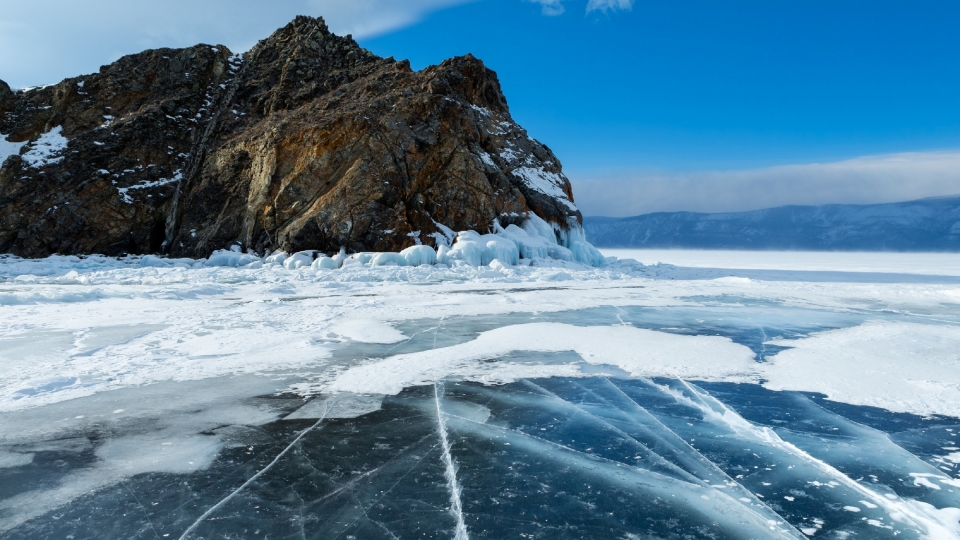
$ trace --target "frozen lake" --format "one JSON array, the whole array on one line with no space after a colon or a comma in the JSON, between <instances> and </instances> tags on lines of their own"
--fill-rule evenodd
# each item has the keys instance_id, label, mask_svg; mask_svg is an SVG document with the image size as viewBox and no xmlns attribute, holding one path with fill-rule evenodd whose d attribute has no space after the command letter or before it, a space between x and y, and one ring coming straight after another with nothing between
<instances>
[{"instance_id":1,"label":"frozen lake","mask_svg":"<svg viewBox=\"0 0 960 540\"><path fill-rule=\"evenodd\" d=\"M937 254L845 254L637 251L628 254L646 264L620 259L595 270L566 262L513 267L355 267L339 270L207 267L147 259L0 259L0 520L1 538L867 538L960 538L960 256Z\"/></svg>"}]
</instances>

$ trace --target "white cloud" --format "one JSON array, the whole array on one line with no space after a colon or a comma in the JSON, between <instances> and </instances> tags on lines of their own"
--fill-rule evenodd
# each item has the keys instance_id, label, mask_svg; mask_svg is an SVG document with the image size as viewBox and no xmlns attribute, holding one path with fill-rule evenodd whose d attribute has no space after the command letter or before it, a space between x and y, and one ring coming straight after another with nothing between
<instances>
[{"instance_id":1,"label":"white cloud","mask_svg":"<svg viewBox=\"0 0 960 540\"><path fill-rule=\"evenodd\" d=\"M792 204L809 205L839 203L862 204L894 202L937 196L960 194L960 151L903 153L862 157L838 162L789 165L743 171L707 171L680 173L621 172L595 175L574 181L575 202L585 215L621 217L663 211L727 212L752 210Z\"/></svg>"},{"instance_id":2,"label":"white cloud","mask_svg":"<svg viewBox=\"0 0 960 540\"><path fill-rule=\"evenodd\" d=\"M369 37L413 24L432 11L473 0L277 0L270 2L259 0L166 0L162 2L147 0L34 0L26 1L0 0L0 77L15 88L57 82L64 78L92 72L123 55L158 47L184 47L200 43L223 44L236 52L243 52L297 15L323 16L332 30L340 34L352 33L356 37Z\"/></svg>"},{"instance_id":3,"label":"white cloud","mask_svg":"<svg viewBox=\"0 0 960 540\"><path fill-rule=\"evenodd\" d=\"M593 11L603 11L603 12L619 10L632 10L633 0L589 0L586 10L587 14Z\"/></svg>"},{"instance_id":4,"label":"white cloud","mask_svg":"<svg viewBox=\"0 0 960 540\"><path fill-rule=\"evenodd\" d=\"M633 0L589 0L586 9L586 14L595 11L600 11L605 12L619 10L632 10ZM559 15L565 12L565 8L563 4L564 0L527 0L539 4L540 4L544 15L553 16Z\"/></svg>"},{"instance_id":5,"label":"white cloud","mask_svg":"<svg viewBox=\"0 0 960 540\"><path fill-rule=\"evenodd\" d=\"M528 0L541 5L543 15L554 16L564 13L565 9L563 5L563 0Z\"/></svg>"}]
</instances>

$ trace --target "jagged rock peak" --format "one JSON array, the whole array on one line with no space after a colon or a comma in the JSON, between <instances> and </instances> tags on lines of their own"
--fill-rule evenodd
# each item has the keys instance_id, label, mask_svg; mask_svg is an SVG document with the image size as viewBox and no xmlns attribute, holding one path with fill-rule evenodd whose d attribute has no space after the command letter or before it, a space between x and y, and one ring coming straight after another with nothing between
<instances>
[{"instance_id":1,"label":"jagged rock peak","mask_svg":"<svg viewBox=\"0 0 960 540\"><path fill-rule=\"evenodd\" d=\"M385 61L360 46L349 36L341 37L331 33L322 18L299 16L266 39L259 41L245 56L246 68L244 85L240 92L242 96L255 96L254 111L264 114L287 108L295 107L326 92L334 89L351 77L351 72L365 65Z\"/></svg>"},{"instance_id":2,"label":"jagged rock peak","mask_svg":"<svg viewBox=\"0 0 960 540\"><path fill-rule=\"evenodd\" d=\"M446 94L454 94L465 97L470 103L497 113L510 114L506 98L503 93L496 73L485 66L483 62L470 54L445 60L439 65L426 68L424 75L431 78L430 89L431 93Z\"/></svg>"},{"instance_id":3,"label":"jagged rock peak","mask_svg":"<svg viewBox=\"0 0 960 540\"><path fill-rule=\"evenodd\" d=\"M377 57L350 38L333 35L321 18L299 17L240 57L221 46L200 45L183 49L158 49L125 57L91 75L71 78L49 87L13 92L0 84L0 135L12 144L0 145L11 154L0 169L0 251L40 257L53 253L164 253L198 257L235 244L252 250L396 251L419 242L439 241L449 229L486 231L495 223L519 222L532 212L554 225L558 235L582 219L557 157L512 120L496 74L471 55L451 59L414 73L407 62Z\"/></svg>"}]
</instances>

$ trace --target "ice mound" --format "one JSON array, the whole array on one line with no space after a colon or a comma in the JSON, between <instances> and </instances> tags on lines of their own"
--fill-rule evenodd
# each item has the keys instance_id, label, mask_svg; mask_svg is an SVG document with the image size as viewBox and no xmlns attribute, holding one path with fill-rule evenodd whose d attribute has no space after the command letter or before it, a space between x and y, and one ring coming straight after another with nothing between
<instances>
[{"instance_id":1,"label":"ice mound","mask_svg":"<svg viewBox=\"0 0 960 540\"><path fill-rule=\"evenodd\" d=\"M606 261L599 251L586 240L582 227L572 219L566 230L531 213L526 219L522 227L510 223L505 229L496 219L491 227L493 232L484 235L472 230L455 233L444 226L440 232L429 236L436 241L437 249L426 245L418 245L407 248L400 252L364 252L347 255L343 250L336 256L330 257L315 251L303 251L292 254L278 251L262 258L252 253L242 253L239 246L214 252L202 265L209 267L241 267L258 268L264 265L280 265L289 270L308 268L315 270L332 270L355 267L411 267L438 265L504 268L544 260L567 261L593 267L603 266ZM164 259L147 256L143 265L172 266Z\"/></svg>"}]
</instances>

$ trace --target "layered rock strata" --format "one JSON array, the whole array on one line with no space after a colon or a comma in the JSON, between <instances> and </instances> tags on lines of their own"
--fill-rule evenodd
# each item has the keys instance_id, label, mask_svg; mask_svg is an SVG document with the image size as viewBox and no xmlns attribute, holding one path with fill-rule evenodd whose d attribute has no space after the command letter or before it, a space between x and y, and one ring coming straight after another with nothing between
<instances>
[{"instance_id":1,"label":"layered rock strata","mask_svg":"<svg viewBox=\"0 0 960 540\"><path fill-rule=\"evenodd\" d=\"M333 35L321 19L299 17L241 56L222 46L200 45L184 49L157 49L125 57L91 75L71 78L49 87L13 91L0 81L0 188L0 251L30 257L63 254L167 253L174 256L202 257L233 244L258 252L314 250L395 251L442 236L445 230L489 230L497 225L520 224L532 212L553 226L560 240L571 227L578 229L582 219L557 157L513 121L495 73L469 54L414 73L407 62L377 57L350 38Z\"/></svg>"}]
</instances>

